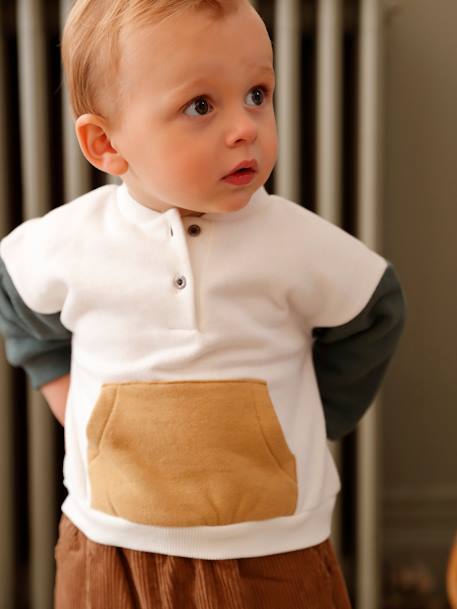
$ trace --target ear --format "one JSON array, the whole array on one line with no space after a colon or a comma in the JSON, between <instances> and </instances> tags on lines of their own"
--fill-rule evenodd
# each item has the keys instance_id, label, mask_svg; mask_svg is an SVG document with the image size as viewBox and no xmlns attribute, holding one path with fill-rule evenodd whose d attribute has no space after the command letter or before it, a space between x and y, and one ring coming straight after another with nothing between
<instances>
[{"instance_id":1,"label":"ear","mask_svg":"<svg viewBox=\"0 0 457 609\"><path fill-rule=\"evenodd\" d=\"M93 114L85 114L78 117L75 123L75 129L77 138L82 151L86 159L93 165L100 170L113 175L121 175L128 170L128 163L112 145L108 134L106 121L103 117Z\"/></svg>"}]
</instances>

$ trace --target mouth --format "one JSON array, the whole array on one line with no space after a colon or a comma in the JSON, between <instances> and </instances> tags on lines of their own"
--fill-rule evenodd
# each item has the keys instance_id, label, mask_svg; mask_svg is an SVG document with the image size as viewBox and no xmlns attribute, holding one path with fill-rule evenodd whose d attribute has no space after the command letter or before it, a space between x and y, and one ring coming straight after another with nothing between
<instances>
[{"instance_id":1,"label":"mouth","mask_svg":"<svg viewBox=\"0 0 457 609\"><path fill-rule=\"evenodd\" d=\"M254 159L249 161L243 161L233 168L232 171L222 178L224 180L236 184L246 184L251 181L254 176L257 172L258 166L257 161Z\"/></svg>"}]
</instances>

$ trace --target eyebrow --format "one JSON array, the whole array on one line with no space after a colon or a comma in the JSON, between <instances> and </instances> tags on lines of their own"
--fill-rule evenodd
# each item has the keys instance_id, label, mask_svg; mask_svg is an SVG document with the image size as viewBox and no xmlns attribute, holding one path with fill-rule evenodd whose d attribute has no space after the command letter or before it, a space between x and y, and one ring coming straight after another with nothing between
<instances>
[{"instance_id":1,"label":"eyebrow","mask_svg":"<svg viewBox=\"0 0 457 609\"><path fill-rule=\"evenodd\" d=\"M209 79L204 77L202 77L187 81L186 81L173 88L169 90L169 94L174 96L184 92L185 91L190 88L200 86L205 86ZM275 72L272 66L266 65L262 65L257 68L255 72L263 72L268 73L272 76L275 77Z\"/></svg>"}]
</instances>

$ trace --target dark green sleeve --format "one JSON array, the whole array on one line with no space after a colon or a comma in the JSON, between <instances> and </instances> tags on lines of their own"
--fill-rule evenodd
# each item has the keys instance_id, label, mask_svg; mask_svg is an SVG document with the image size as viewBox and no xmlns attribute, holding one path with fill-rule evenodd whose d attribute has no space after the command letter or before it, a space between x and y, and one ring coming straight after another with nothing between
<instances>
[{"instance_id":1,"label":"dark green sleeve","mask_svg":"<svg viewBox=\"0 0 457 609\"><path fill-rule=\"evenodd\" d=\"M389 263L375 291L364 309L352 320L340 326L328 328L321 327L313 329L313 357L317 380L324 410L328 439L337 440L353 430L375 397L397 345L404 326L406 314L406 303L403 291L393 266Z\"/></svg>"},{"instance_id":2,"label":"dark green sleeve","mask_svg":"<svg viewBox=\"0 0 457 609\"><path fill-rule=\"evenodd\" d=\"M23 368L30 378L32 387L36 389L54 379L69 373L71 360L71 341L72 333L61 324L60 313L46 314L39 314L27 307L15 288L2 259L0 257L0 333L4 336L6 358L11 365Z\"/></svg>"}]
</instances>

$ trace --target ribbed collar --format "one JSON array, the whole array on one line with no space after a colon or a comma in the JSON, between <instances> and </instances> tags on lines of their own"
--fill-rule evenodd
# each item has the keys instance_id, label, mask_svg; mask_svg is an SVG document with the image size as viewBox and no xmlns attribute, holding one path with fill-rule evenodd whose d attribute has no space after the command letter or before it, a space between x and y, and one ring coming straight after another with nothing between
<instances>
[{"instance_id":1,"label":"ribbed collar","mask_svg":"<svg viewBox=\"0 0 457 609\"><path fill-rule=\"evenodd\" d=\"M167 214L175 215L178 211L177 208L171 208L163 212L151 209L145 206L132 197L128 191L126 184L122 183L117 189L117 203L121 212L128 220L134 224L142 224L157 220ZM243 218L251 213L261 201L268 198L268 193L263 185L252 196L247 205L238 211L221 213L206 213L201 216L184 216L182 220L193 220L200 218L218 222L233 221Z\"/></svg>"}]
</instances>

